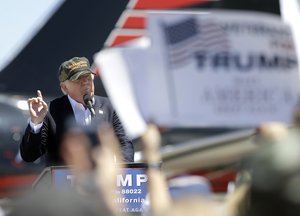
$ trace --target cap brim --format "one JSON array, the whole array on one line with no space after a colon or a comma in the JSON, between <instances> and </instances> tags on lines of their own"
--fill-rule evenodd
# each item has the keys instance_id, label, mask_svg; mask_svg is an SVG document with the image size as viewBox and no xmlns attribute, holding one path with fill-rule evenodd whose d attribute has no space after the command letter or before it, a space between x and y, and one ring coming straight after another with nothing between
<instances>
[{"instance_id":1,"label":"cap brim","mask_svg":"<svg viewBox=\"0 0 300 216\"><path fill-rule=\"evenodd\" d=\"M85 70L76 72L74 75L69 78L70 81L71 79L71 81L79 79L79 77L80 77L87 74L94 74L95 76L95 73L89 69L87 69Z\"/></svg>"}]
</instances>

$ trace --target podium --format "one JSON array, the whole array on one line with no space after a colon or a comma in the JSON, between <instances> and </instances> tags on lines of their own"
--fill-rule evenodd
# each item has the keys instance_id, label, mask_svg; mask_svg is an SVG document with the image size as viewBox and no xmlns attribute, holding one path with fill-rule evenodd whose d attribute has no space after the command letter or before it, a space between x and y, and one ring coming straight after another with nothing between
<instances>
[{"instance_id":1,"label":"podium","mask_svg":"<svg viewBox=\"0 0 300 216\"><path fill-rule=\"evenodd\" d=\"M116 189L117 199L112 201L120 205L119 211L125 213L140 213L142 210L142 205L145 200L147 192L147 179L146 171L147 165L144 163L127 163L123 164L125 168L120 169L120 173L116 177ZM52 166L44 169L33 184L32 187L34 190L45 189L49 189L61 187L72 187L72 183L74 179L72 172L70 167L64 166Z\"/></svg>"}]
</instances>

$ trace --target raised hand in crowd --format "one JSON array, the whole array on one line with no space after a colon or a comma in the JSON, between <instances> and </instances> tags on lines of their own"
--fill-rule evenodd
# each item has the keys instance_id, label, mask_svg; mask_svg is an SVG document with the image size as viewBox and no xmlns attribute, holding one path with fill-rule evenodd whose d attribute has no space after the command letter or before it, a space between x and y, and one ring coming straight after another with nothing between
<instances>
[{"instance_id":1,"label":"raised hand in crowd","mask_svg":"<svg viewBox=\"0 0 300 216\"><path fill-rule=\"evenodd\" d=\"M102 143L96 147L92 147L91 141L85 132L77 128L70 130L64 137L62 148L62 154L65 164L71 167L71 170L74 176L73 184L74 188L80 192L83 195L93 196L98 199L99 205L104 206L107 210L106 215L118 215L117 206L113 201L115 197L116 185L116 176L118 171L117 166L117 161L120 162L121 155L117 139L112 128L108 126L105 126L98 129L99 142Z\"/></svg>"},{"instance_id":2,"label":"raised hand in crowd","mask_svg":"<svg viewBox=\"0 0 300 216\"><path fill-rule=\"evenodd\" d=\"M160 167L162 160L160 152L161 140L161 136L158 129L154 124L150 124L147 130L141 139L143 146L143 152L145 161L148 165L147 173L148 177L148 187L150 202L151 203L150 207L150 211L151 215L163 215L171 206L171 199L170 195L168 191L168 187L166 179Z\"/></svg>"},{"instance_id":3,"label":"raised hand in crowd","mask_svg":"<svg viewBox=\"0 0 300 216\"><path fill-rule=\"evenodd\" d=\"M122 206L118 206L114 201L117 197L116 192L117 188L116 183L116 176L121 173L121 171L124 166L121 162L122 162L122 157L119 142L116 136L112 127L108 125L104 125L99 128L98 133L100 144L93 152L93 159L96 165L96 185L98 186L99 192L103 197L106 204L110 210L114 215L118 215L122 214L117 210Z\"/></svg>"},{"instance_id":4,"label":"raised hand in crowd","mask_svg":"<svg viewBox=\"0 0 300 216\"><path fill-rule=\"evenodd\" d=\"M169 187L168 182L162 168L159 167L162 162L162 158L160 153L161 137L158 128L154 125L150 124L147 131L142 137L143 150L144 156L145 161L148 165L147 173L148 177L148 189L150 200L150 216L170 215L174 216L178 215L194 215L217 216L221 216L227 215L226 209L222 203L216 202L200 194L196 195L196 192L190 195L187 194L179 199L175 199L172 197L168 188Z\"/></svg>"},{"instance_id":5,"label":"raised hand in crowd","mask_svg":"<svg viewBox=\"0 0 300 216\"><path fill-rule=\"evenodd\" d=\"M78 185L82 185L87 179L91 177L90 174L92 171L91 148L91 144L89 139L87 135L82 131L78 129L73 129L65 134L61 151L62 156L66 165L72 167L71 171L72 171L75 177L74 180L74 184Z\"/></svg>"}]
</instances>

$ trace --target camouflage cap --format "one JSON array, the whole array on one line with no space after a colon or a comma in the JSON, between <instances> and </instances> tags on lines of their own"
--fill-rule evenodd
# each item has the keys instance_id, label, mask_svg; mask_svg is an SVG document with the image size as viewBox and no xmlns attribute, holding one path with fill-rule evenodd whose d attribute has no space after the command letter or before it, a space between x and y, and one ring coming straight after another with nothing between
<instances>
[{"instance_id":1,"label":"camouflage cap","mask_svg":"<svg viewBox=\"0 0 300 216\"><path fill-rule=\"evenodd\" d=\"M59 68L59 75L58 73L59 81L62 82L68 80L76 80L81 76L87 74L95 74L90 68L90 64L87 58L83 57L75 57L62 63Z\"/></svg>"}]
</instances>

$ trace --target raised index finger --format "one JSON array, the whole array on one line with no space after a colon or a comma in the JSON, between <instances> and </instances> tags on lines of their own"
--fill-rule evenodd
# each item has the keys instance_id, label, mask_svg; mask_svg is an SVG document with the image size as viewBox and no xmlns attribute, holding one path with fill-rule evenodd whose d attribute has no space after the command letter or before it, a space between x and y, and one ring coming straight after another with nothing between
<instances>
[{"instance_id":1,"label":"raised index finger","mask_svg":"<svg viewBox=\"0 0 300 216\"><path fill-rule=\"evenodd\" d=\"M43 98L42 94L40 90L37 90L37 96L41 98L42 100Z\"/></svg>"}]
</instances>

